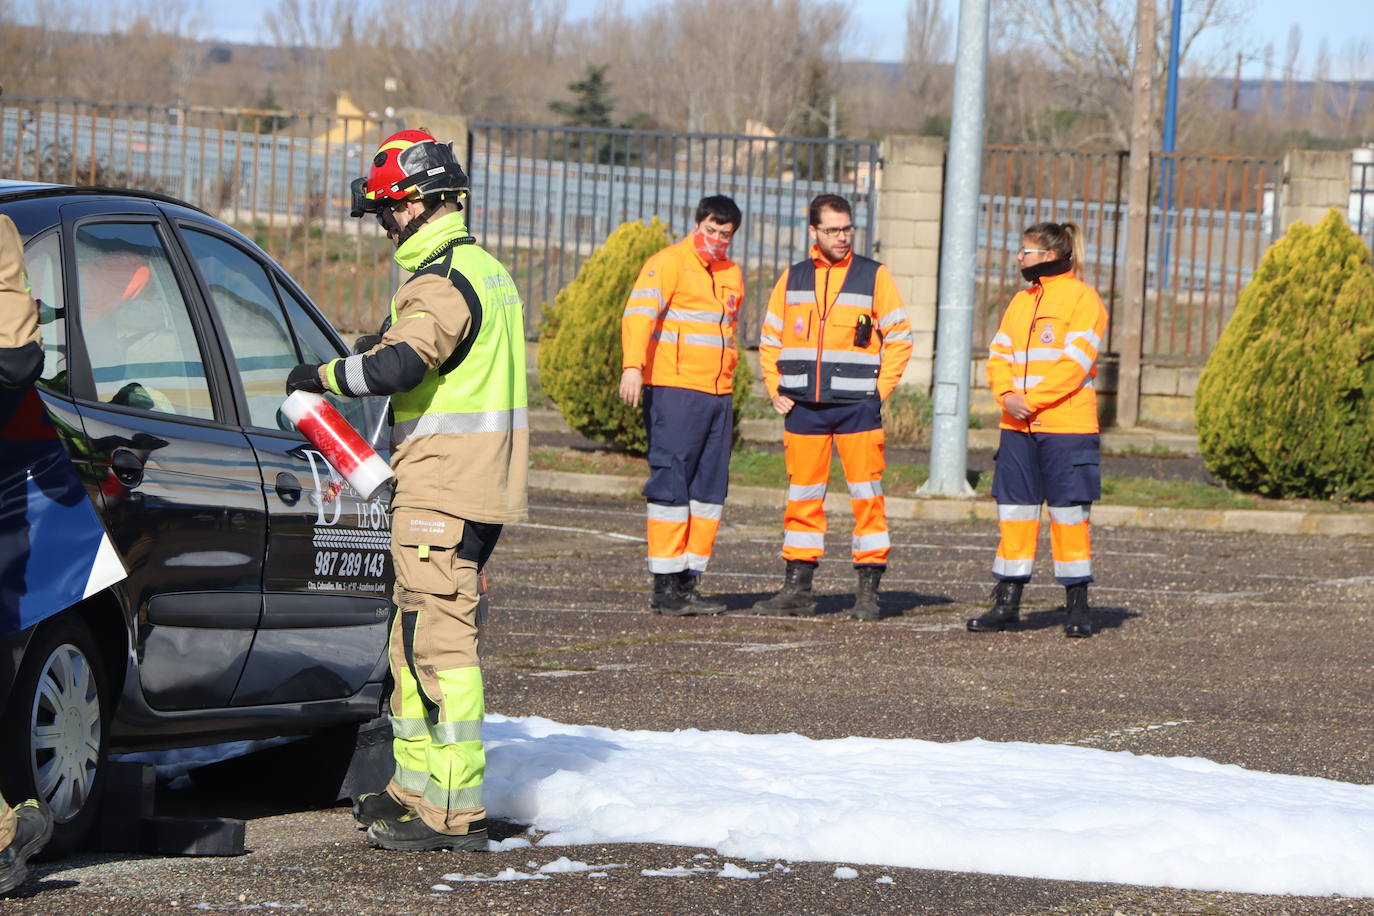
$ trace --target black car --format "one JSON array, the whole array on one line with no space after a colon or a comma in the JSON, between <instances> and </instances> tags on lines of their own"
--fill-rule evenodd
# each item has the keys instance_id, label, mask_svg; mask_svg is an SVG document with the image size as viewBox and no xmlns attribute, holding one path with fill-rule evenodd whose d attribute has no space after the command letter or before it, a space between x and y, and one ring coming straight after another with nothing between
<instances>
[{"instance_id":1,"label":"black car","mask_svg":"<svg viewBox=\"0 0 1374 916\"><path fill-rule=\"evenodd\" d=\"M242 234L194 207L157 194L0 181L0 210L14 220L25 242L28 277L40 310L45 364L38 390L129 574L124 581L0 643L0 788L7 799L43 796L56 811L58 845L73 846L91 826L100 800L106 756L115 753L325 731L374 718L383 701L392 576L386 499L361 500L279 414L285 376L294 365L346 355L348 349L304 293L278 265ZM337 405L365 437L384 438L382 405L364 399Z\"/></svg>"}]
</instances>

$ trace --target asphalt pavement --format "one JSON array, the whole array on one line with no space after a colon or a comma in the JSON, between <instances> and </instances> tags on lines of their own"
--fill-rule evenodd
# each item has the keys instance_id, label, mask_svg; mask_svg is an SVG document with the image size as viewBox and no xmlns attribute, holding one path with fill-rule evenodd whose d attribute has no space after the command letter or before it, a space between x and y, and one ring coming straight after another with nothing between
<instances>
[{"instance_id":1,"label":"asphalt pavement","mask_svg":"<svg viewBox=\"0 0 1374 916\"><path fill-rule=\"evenodd\" d=\"M993 522L894 519L892 565L883 583L886 620L851 621L853 573L845 559L823 563L816 578L823 614L807 620L751 616L747 608L780 585L780 507L729 506L704 590L725 598L732 611L720 617L670 618L647 613L649 578L643 567L643 505L637 498L533 490L530 524L509 527L489 568L492 614L482 636L489 711L625 729L726 729L740 732L1058 743L1147 754L1200 757L1266 771L1369 783L1374 770L1374 542L1368 538L1095 527L1094 638L1074 641L1062 636L1062 588L1037 582L1026 589L1026 629L1016 633L970 634L962 623L985 607L996 532ZM164 803L186 810L247 818L247 855L219 860L90 853L36 866L37 879L0 906L0 914L157 913L210 910L345 913L568 913L1217 914L1370 914L1372 900L1264 896L861 866L854 881L835 878L836 863L762 863L769 875L749 881L714 877L730 860L710 850L652 845L533 847L488 854L390 853L369 849L346 809L263 803L246 785L237 793L164 792ZM531 871L562 856L605 868L603 878L568 872L540 880L444 883L443 875ZM713 869L687 877L646 877L640 870L696 865ZM524 835L521 825L507 825L498 836ZM848 541L843 516L832 543Z\"/></svg>"}]
</instances>

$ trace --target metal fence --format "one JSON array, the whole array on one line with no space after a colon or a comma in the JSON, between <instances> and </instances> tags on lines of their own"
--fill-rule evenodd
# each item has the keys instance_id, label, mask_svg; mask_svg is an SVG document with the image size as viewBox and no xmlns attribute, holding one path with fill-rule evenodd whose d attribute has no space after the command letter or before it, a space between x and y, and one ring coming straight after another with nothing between
<instances>
[{"instance_id":1,"label":"metal fence","mask_svg":"<svg viewBox=\"0 0 1374 916\"><path fill-rule=\"evenodd\" d=\"M1352 186L1348 217L1350 223L1357 233L1374 249L1374 161L1355 161L1352 166ZM1374 151L1361 150L1364 157L1374 154Z\"/></svg>"},{"instance_id":2,"label":"metal fence","mask_svg":"<svg viewBox=\"0 0 1374 916\"><path fill-rule=\"evenodd\" d=\"M1235 307L1239 295L1275 234L1274 189L1281 177L1282 160L1274 158L1223 157L1157 153L1152 156L1153 195L1148 226L1143 354L1151 358L1205 358ZM1097 288L1110 313L1122 299L1126 245L1126 188L1128 153L989 147L985 151L979 230L979 307L975 316L977 340L989 339L1011 293L1023 284L1013 255L1025 227L1042 220L1077 221L1085 236L1085 280ZM1106 349L1115 351L1118 329L1112 324Z\"/></svg>"},{"instance_id":3,"label":"metal fence","mask_svg":"<svg viewBox=\"0 0 1374 916\"><path fill-rule=\"evenodd\" d=\"M297 279L337 326L349 329L374 327L393 286L389 247L374 222L349 219L348 180L366 172L369 157L382 139L402 126L395 120L274 111L181 107L6 96L0 102L0 175L13 179L132 188L170 194L212 213L252 237Z\"/></svg>"},{"instance_id":4,"label":"metal fence","mask_svg":"<svg viewBox=\"0 0 1374 916\"><path fill-rule=\"evenodd\" d=\"M527 329L535 334L544 309L611 232L624 221L661 219L677 237L691 229L696 203L707 194L731 195L743 211L743 221L730 253L745 273L747 295L741 319L745 340L756 340L769 291L784 267L806 254L806 205L818 192L842 193L854 205L855 250L871 255L876 217L877 143L860 141L556 127L482 123L472 125L468 152L474 189L470 222L475 235L509 267L527 303Z\"/></svg>"}]
</instances>

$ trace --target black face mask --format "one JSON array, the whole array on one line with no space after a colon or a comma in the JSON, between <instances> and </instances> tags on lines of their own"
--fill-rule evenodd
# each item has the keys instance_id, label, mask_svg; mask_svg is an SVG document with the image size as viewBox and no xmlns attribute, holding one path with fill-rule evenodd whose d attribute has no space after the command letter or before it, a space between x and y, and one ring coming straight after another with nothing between
<instances>
[{"instance_id":1,"label":"black face mask","mask_svg":"<svg viewBox=\"0 0 1374 916\"><path fill-rule=\"evenodd\" d=\"M1024 279L1032 284L1037 283L1044 277L1055 276L1065 273L1072 269L1072 260L1068 258L1061 258L1043 262L1021 269L1021 273Z\"/></svg>"}]
</instances>

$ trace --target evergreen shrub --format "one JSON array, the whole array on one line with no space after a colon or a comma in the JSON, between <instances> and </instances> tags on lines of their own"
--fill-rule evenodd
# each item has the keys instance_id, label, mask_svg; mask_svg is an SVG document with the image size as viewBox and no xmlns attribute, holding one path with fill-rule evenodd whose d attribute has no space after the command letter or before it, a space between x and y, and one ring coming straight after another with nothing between
<instances>
[{"instance_id":1,"label":"evergreen shrub","mask_svg":"<svg viewBox=\"0 0 1374 916\"><path fill-rule=\"evenodd\" d=\"M621 371L621 317L631 289L644 261L673 242L666 225L655 218L651 223L629 222L619 226L584 264L576 276L556 297L554 307L545 310L537 361L541 385L572 429L591 439L607 443L633 454L645 454L648 445L641 410L624 405L618 394ZM736 442L741 407L750 394L752 374L746 360L741 359L734 375L734 404Z\"/></svg>"},{"instance_id":2,"label":"evergreen shrub","mask_svg":"<svg viewBox=\"0 0 1374 916\"><path fill-rule=\"evenodd\" d=\"M1196 395L1195 413L1201 451L1211 472L1236 489L1284 498L1329 498L1363 500L1374 498L1374 271L1369 250L1334 208L1315 228L1298 222L1266 252L1200 377Z\"/></svg>"}]
</instances>

